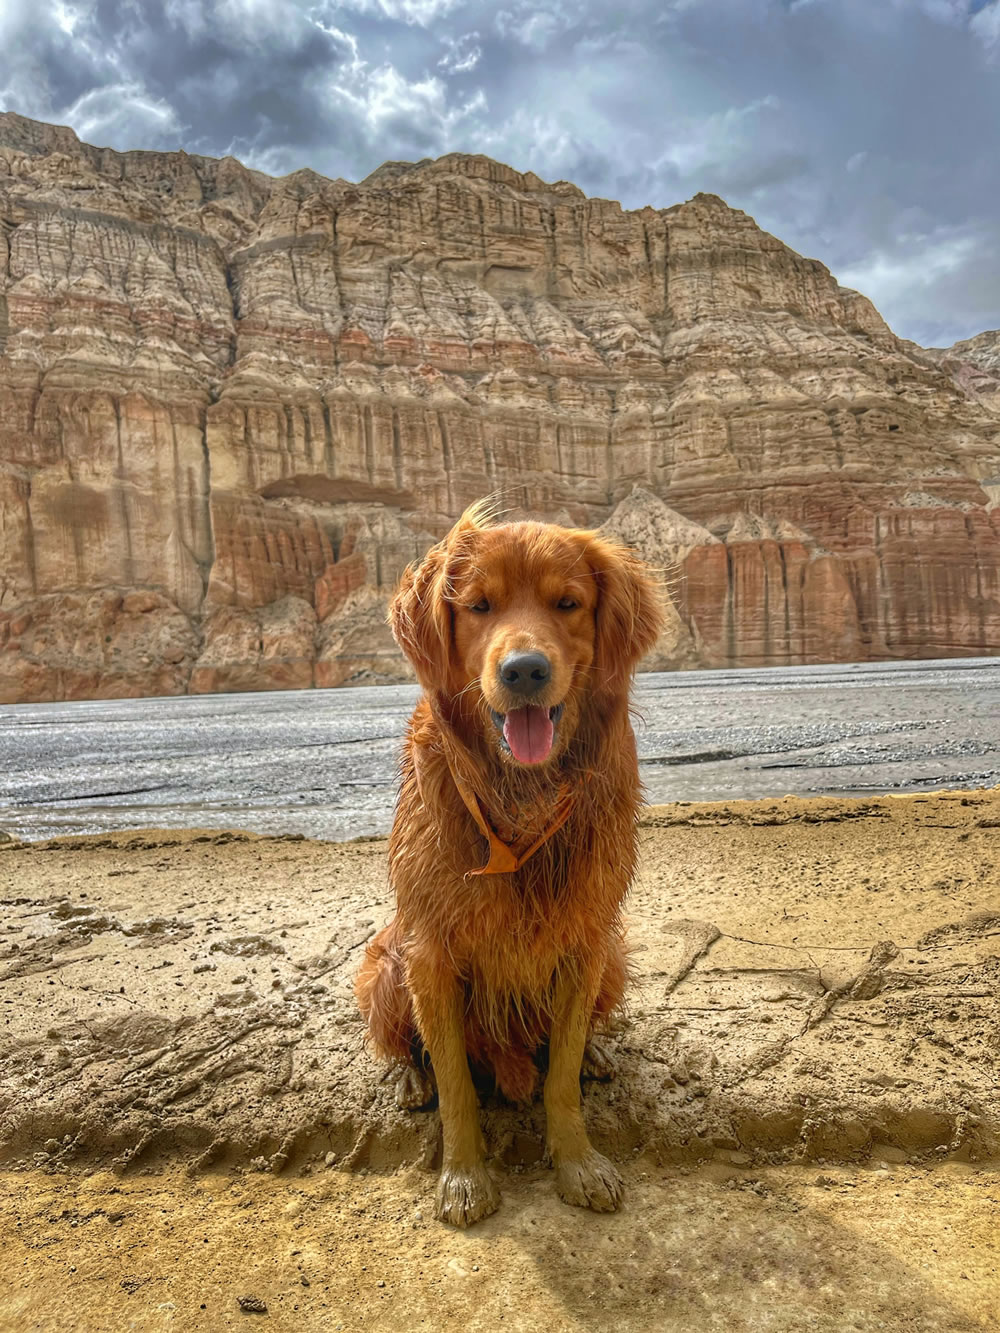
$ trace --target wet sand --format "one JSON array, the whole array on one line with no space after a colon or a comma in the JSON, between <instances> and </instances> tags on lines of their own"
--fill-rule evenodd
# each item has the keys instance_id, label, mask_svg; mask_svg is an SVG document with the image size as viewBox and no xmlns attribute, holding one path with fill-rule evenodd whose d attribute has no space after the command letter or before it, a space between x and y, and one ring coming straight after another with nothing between
<instances>
[{"instance_id":1,"label":"wet sand","mask_svg":"<svg viewBox=\"0 0 1000 1333\"><path fill-rule=\"evenodd\" d=\"M514 1108L487 1094L482 1112L489 1153L505 1198L498 1215L463 1237L431 1220L438 1117L397 1110L391 1082L367 1055L350 989L364 943L390 911L383 842L325 843L209 831L124 833L0 847L0 989L5 1039L0 1049L0 1246L11 1281L0 1294L0 1328L223 1328L247 1318L236 1298L257 1296L280 1328L487 1327L575 1329L960 1329L997 1327L1000 1134L1000 891L997 874L1000 791L969 791L922 796L684 804L651 808L643 818L641 871L629 912L637 980L629 1012L610 1038L618 1077L586 1085L585 1110L596 1144L624 1167L631 1193L624 1213L608 1219L581 1215L557 1201L542 1161L542 1107Z\"/></svg>"},{"instance_id":2,"label":"wet sand","mask_svg":"<svg viewBox=\"0 0 1000 1333\"><path fill-rule=\"evenodd\" d=\"M407 686L47 704L0 707L0 830L28 839L120 829L210 827L338 840L388 832L394 804L400 739L418 691ZM1000 783L1000 659L975 659L645 674L635 682L635 716L641 775L650 801L854 794L990 786Z\"/></svg>"}]
</instances>

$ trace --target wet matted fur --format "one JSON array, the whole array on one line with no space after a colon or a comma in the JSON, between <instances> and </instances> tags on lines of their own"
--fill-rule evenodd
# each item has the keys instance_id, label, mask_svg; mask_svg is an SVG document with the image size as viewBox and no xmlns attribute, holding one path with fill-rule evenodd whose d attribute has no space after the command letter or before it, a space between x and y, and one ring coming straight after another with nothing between
<instances>
[{"instance_id":1,"label":"wet matted fur","mask_svg":"<svg viewBox=\"0 0 1000 1333\"><path fill-rule=\"evenodd\" d=\"M409 723L404 749L401 788L388 854L397 914L369 945L355 988L376 1053L421 1069L428 1060L437 1086L444 1141L437 1216L463 1226L495 1210L500 1194L486 1167L471 1067L491 1074L512 1101L530 1098L537 1080L536 1053L547 1044L549 1057L544 1089L548 1148L561 1195L570 1202L608 1211L618 1206L621 1178L587 1139L580 1106L580 1071L588 1035L622 1000L627 976L620 911L636 867L636 818L641 795L628 695L636 662L655 642L662 623L661 594L649 570L627 551L593 533L537 523L494 524L482 507L473 507L419 564L406 570L390 611L393 634L413 664L424 692ZM546 666L528 701L510 685L507 664L525 654L540 654Z\"/></svg>"}]
</instances>

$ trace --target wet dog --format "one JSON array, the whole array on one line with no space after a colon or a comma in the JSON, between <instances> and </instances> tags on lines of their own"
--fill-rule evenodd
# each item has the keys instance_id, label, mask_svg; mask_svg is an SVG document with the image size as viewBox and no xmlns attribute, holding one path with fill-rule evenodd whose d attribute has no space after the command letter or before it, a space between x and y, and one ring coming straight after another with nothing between
<instances>
[{"instance_id":1,"label":"wet dog","mask_svg":"<svg viewBox=\"0 0 1000 1333\"><path fill-rule=\"evenodd\" d=\"M593 533L536 523L495 524L476 506L403 577L389 614L395 635L424 688L405 737L401 789L388 853L397 914L369 945L355 990L376 1053L406 1063L403 1099L413 1106L426 1100L420 1077L428 1059L437 1091L443 1134L443 1162L437 1194L438 1217L463 1227L496 1210L500 1194L487 1168L471 1068L492 1073L501 1091L514 1102L531 1097L538 1076L537 1053L547 1046L548 1064L544 1087L548 1150L564 1200L603 1211L616 1209L623 1189L619 1174L589 1142L581 1112L580 1071L589 1035L622 1001L627 975L620 911L636 867L636 819L640 796L635 743L627 708L635 664L656 640L662 621L661 599L650 572L630 553Z\"/></svg>"}]
</instances>

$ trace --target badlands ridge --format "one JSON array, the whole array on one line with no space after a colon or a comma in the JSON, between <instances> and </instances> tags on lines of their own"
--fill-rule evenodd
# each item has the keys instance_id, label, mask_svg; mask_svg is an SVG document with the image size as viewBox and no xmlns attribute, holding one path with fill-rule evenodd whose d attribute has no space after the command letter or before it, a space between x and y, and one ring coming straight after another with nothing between
<instances>
[{"instance_id":1,"label":"badlands ridge","mask_svg":"<svg viewBox=\"0 0 1000 1333\"><path fill-rule=\"evenodd\" d=\"M801 257L714 195L636 212L474 155L384 165L358 185L303 170L276 180L230 159L91 148L70 131L0 113L0 702L291 687L405 679L407 671L384 626L385 602L402 567L444 532L468 501L494 493L513 511L608 528L674 573L672 624L649 666L756 665L984 654L1000 641L1000 358L995 332L937 352L897 339L865 297L839 286L821 262Z\"/></svg>"}]
</instances>

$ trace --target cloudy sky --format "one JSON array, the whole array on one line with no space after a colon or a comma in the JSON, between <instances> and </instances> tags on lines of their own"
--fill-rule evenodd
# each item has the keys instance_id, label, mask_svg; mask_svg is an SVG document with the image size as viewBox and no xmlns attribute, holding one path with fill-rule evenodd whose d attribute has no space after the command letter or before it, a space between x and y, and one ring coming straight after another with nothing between
<instances>
[{"instance_id":1,"label":"cloudy sky","mask_svg":"<svg viewBox=\"0 0 1000 1333\"><path fill-rule=\"evenodd\" d=\"M564 178L628 206L667 206L702 190L718 193L801 252L826 262L841 281L870 295L897 332L931 346L1000 325L1000 0L491 0L0 0L0 107L71 126L91 144L233 155L272 174L309 166L330 176L359 180L386 159L413 159L456 151L482 152L549 179Z\"/></svg>"}]
</instances>

